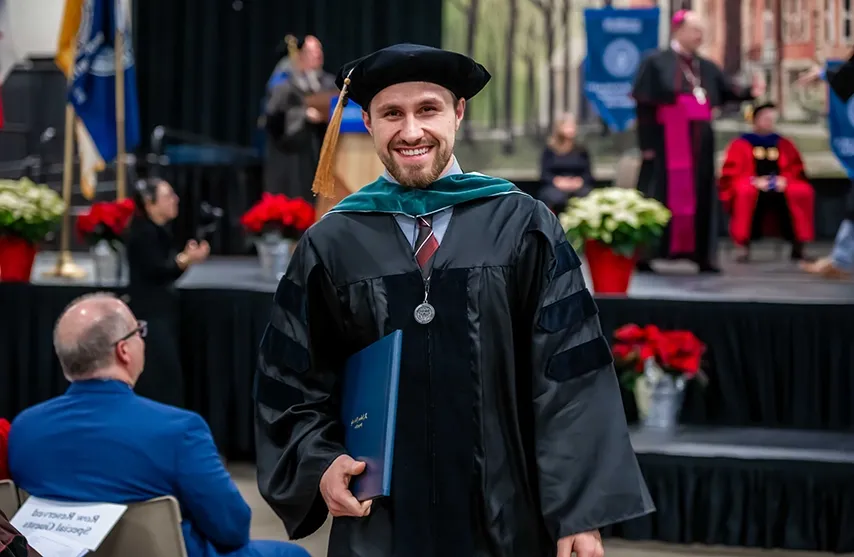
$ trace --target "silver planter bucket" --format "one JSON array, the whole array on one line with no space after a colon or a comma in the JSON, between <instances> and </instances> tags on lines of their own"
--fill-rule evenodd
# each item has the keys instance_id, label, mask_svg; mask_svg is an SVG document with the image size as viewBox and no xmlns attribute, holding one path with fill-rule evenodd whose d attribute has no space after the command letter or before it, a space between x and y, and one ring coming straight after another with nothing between
<instances>
[{"instance_id":1,"label":"silver planter bucket","mask_svg":"<svg viewBox=\"0 0 854 557\"><path fill-rule=\"evenodd\" d=\"M255 245L258 256L262 278L268 281L279 281L286 271L292 255L293 240L276 237L265 237L254 240Z\"/></svg>"},{"instance_id":2,"label":"silver planter bucket","mask_svg":"<svg viewBox=\"0 0 854 557\"><path fill-rule=\"evenodd\" d=\"M653 359L646 361L644 374L637 379L634 392L641 424L645 429L664 430L673 430L678 426L680 413L682 408L686 383L682 377L676 378L660 369Z\"/></svg>"},{"instance_id":3,"label":"silver planter bucket","mask_svg":"<svg viewBox=\"0 0 854 557\"><path fill-rule=\"evenodd\" d=\"M93 261L94 271L94 280L96 284L101 286L116 285L121 284L125 268L124 260L125 256L122 244L111 244L105 240L101 240L89 249Z\"/></svg>"}]
</instances>

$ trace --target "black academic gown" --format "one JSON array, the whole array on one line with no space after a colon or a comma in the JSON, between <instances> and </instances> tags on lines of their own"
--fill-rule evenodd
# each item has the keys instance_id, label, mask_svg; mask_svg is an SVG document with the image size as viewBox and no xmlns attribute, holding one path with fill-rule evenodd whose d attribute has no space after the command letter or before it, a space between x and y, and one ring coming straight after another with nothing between
<instances>
[{"instance_id":1,"label":"black academic gown","mask_svg":"<svg viewBox=\"0 0 854 557\"><path fill-rule=\"evenodd\" d=\"M173 245L173 236L166 227L160 226L143 216L135 216L131 224L128 235L127 253L129 268L129 306L138 319L148 321L148 331L145 341L145 363L144 370L135 387L135 393L163 403L181 407L185 406L183 373L180 358L179 329L179 301L175 281L184 273L174 260L178 252Z\"/></svg>"},{"instance_id":2,"label":"black academic gown","mask_svg":"<svg viewBox=\"0 0 854 557\"><path fill-rule=\"evenodd\" d=\"M256 391L256 434L259 489L294 539L306 537L322 526L328 511L317 488L330 462L345 452L338 415L340 370L347 356L397 329L404 330L391 498L375 500L369 517L334 519L328 557L554 557L558 538L647 514L654 510L629 440L617 378L594 300L585 286L579 259L568 243L555 216L540 202L520 193L458 204L433 262L430 297L437 315L426 327L413 320L413 309L425 299L422 275L409 244L392 215L372 213L335 213L327 215L303 236L275 296L271 320L260 346Z\"/></svg>"},{"instance_id":3,"label":"black academic gown","mask_svg":"<svg viewBox=\"0 0 854 557\"><path fill-rule=\"evenodd\" d=\"M682 71L693 69L693 75L699 76L701 85L712 108L722 107L725 103L752 99L750 92L734 85L714 62L698 56L689 62L670 48L648 56L641 64L633 88L633 96L637 103L637 125L639 148L643 151L654 151L655 157L651 160L644 160L638 180L638 189L645 195L667 204L667 154L665 149L664 128L657 120L657 107L674 103L677 94L693 92L693 87ZM690 125L690 139L692 143L696 192L695 235L695 253L671 253L669 227L665 231L657 248L646 253L647 258L688 258L701 263L714 263L718 236L718 204L716 182L716 152L714 132L711 122L694 121Z\"/></svg>"},{"instance_id":4,"label":"black academic gown","mask_svg":"<svg viewBox=\"0 0 854 557\"><path fill-rule=\"evenodd\" d=\"M311 188L327 124L309 122L305 115L306 107L305 96L313 93L335 90L334 76L321 71L315 85L298 74L292 74L273 88L265 109L266 151L264 173L264 189L270 193L282 193L291 198L301 198L314 203L314 198Z\"/></svg>"}]
</instances>

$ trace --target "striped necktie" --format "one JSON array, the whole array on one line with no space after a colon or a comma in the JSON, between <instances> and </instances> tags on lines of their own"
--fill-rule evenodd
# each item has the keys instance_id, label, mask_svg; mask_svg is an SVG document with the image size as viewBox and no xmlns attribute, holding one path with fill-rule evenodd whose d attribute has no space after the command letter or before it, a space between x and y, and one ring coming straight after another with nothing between
<instances>
[{"instance_id":1,"label":"striped necktie","mask_svg":"<svg viewBox=\"0 0 854 557\"><path fill-rule=\"evenodd\" d=\"M417 217L418 231L418 235L415 244L415 257L422 271L426 271L432 258L439 246L438 240L436 238L431 225L431 217Z\"/></svg>"}]
</instances>

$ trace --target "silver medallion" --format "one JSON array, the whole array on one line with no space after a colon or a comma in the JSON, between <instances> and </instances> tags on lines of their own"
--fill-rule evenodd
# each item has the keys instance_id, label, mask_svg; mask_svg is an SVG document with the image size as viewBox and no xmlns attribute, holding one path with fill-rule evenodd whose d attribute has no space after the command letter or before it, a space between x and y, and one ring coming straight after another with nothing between
<instances>
[{"instance_id":1,"label":"silver medallion","mask_svg":"<svg viewBox=\"0 0 854 557\"><path fill-rule=\"evenodd\" d=\"M416 321L420 324L425 325L430 323L434 319L435 315L435 309L431 304L424 302L416 307L414 311L414 317Z\"/></svg>"},{"instance_id":2,"label":"silver medallion","mask_svg":"<svg viewBox=\"0 0 854 557\"><path fill-rule=\"evenodd\" d=\"M698 103L702 105L706 103L706 95L704 89L700 87L694 87L693 93Z\"/></svg>"}]
</instances>

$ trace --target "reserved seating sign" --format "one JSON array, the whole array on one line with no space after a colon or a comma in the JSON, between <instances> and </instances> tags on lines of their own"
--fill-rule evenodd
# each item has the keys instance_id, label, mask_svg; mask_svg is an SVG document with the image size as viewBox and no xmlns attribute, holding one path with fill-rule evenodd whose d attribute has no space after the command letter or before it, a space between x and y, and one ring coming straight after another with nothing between
<instances>
[{"instance_id":1,"label":"reserved seating sign","mask_svg":"<svg viewBox=\"0 0 854 557\"><path fill-rule=\"evenodd\" d=\"M11 520L11 524L25 536L47 532L50 538L60 537L71 541L75 544L90 551L95 551L110 532L127 509L126 505L103 503L74 503L53 501L30 496L25 502Z\"/></svg>"},{"instance_id":2,"label":"reserved seating sign","mask_svg":"<svg viewBox=\"0 0 854 557\"><path fill-rule=\"evenodd\" d=\"M26 536L27 543L32 548L42 557L84 557L90 553L88 549L84 548L72 540L60 536L47 531L29 532Z\"/></svg>"}]
</instances>

